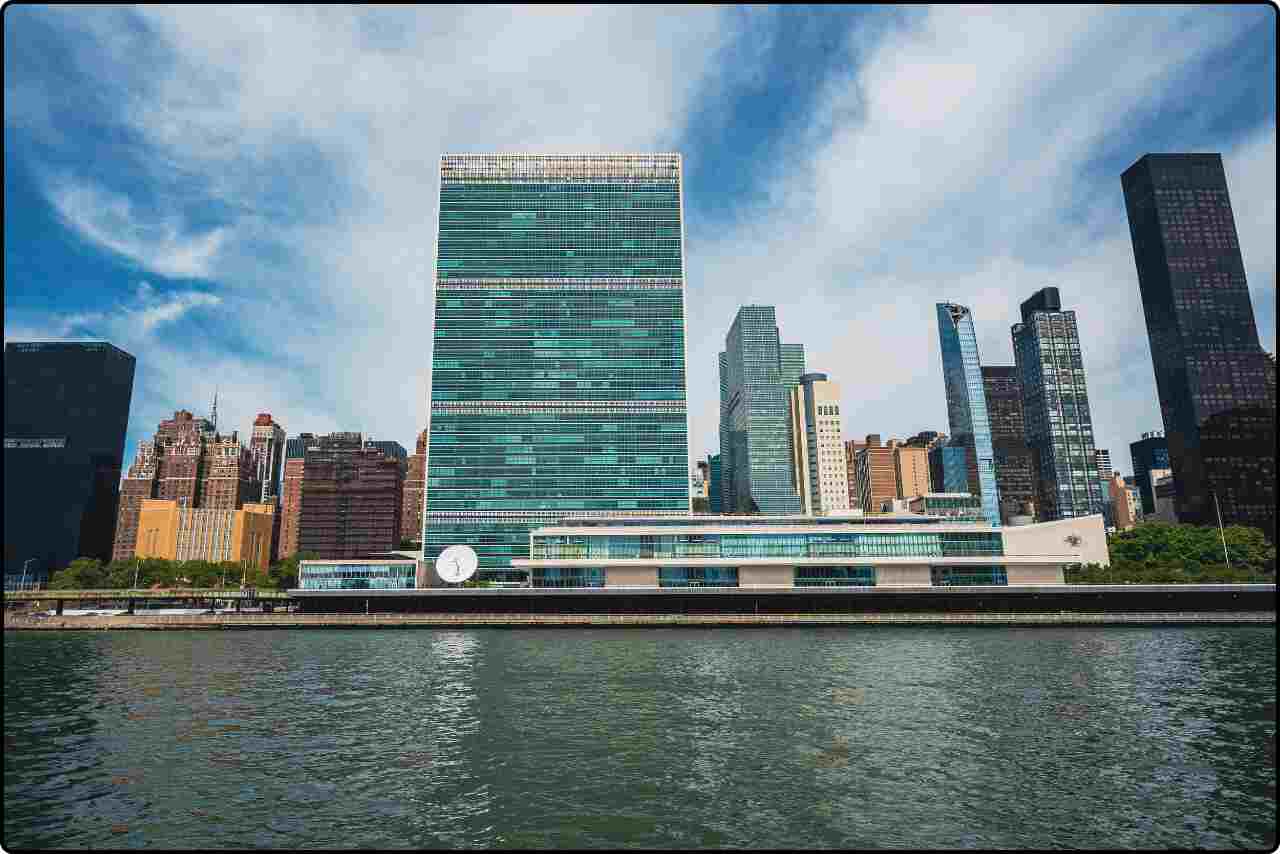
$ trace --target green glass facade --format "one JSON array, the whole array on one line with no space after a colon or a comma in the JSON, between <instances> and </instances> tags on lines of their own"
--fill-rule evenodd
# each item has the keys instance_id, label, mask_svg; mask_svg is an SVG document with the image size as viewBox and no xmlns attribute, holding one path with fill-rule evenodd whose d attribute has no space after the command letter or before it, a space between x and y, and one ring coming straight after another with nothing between
<instances>
[{"instance_id":1,"label":"green glass facade","mask_svg":"<svg viewBox=\"0 0 1280 854\"><path fill-rule=\"evenodd\" d=\"M720 397L721 503L722 513L801 514L802 502L796 487L790 413L790 392L805 371L803 345L781 344L773 306L742 305L726 337L725 350L718 355Z\"/></svg>"},{"instance_id":2,"label":"green glass facade","mask_svg":"<svg viewBox=\"0 0 1280 854\"><path fill-rule=\"evenodd\" d=\"M683 533L666 535L647 534L625 535L611 534L533 535L530 558L534 560L663 559L697 558L728 559L832 557L966 557L1003 555L1002 537L998 530L962 531L702 534Z\"/></svg>"},{"instance_id":3,"label":"green glass facade","mask_svg":"<svg viewBox=\"0 0 1280 854\"><path fill-rule=\"evenodd\" d=\"M646 155L447 155L442 157L424 548L427 561L451 544L472 545L480 559L480 579L523 580L508 561L528 555L529 531L568 515L688 512L688 426L685 399L685 338L680 157L673 154Z\"/></svg>"}]
</instances>

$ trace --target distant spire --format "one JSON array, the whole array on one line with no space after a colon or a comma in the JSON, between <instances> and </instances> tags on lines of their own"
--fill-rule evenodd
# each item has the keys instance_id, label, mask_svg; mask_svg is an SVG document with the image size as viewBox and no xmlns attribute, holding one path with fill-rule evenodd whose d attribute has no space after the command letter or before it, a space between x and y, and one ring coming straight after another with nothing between
<instances>
[{"instance_id":1,"label":"distant spire","mask_svg":"<svg viewBox=\"0 0 1280 854\"><path fill-rule=\"evenodd\" d=\"M215 391L210 418L213 424L215 437L217 434L217 390L215 387Z\"/></svg>"}]
</instances>

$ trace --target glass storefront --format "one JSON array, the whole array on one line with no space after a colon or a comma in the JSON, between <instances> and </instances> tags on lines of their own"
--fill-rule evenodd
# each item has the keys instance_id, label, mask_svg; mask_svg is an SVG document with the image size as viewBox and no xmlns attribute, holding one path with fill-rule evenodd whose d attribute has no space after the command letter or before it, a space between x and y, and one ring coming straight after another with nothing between
<instances>
[{"instance_id":1,"label":"glass storefront","mask_svg":"<svg viewBox=\"0 0 1280 854\"><path fill-rule=\"evenodd\" d=\"M414 589L416 585L416 561L378 563L304 562L299 564L299 588L306 590L347 589Z\"/></svg>"}]
</instances>

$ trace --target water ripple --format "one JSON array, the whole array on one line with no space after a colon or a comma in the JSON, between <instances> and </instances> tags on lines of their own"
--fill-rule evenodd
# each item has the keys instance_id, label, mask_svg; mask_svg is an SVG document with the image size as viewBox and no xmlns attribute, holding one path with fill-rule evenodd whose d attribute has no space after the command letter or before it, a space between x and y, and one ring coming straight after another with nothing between
<instances>
[{"instance_id":1,"label":"water ripple","mask_svg":"<svg viewBox=\"0 0 1280 854\"><path fill-rule=\"evenodd\" d=\"M1259 848L1276 845L1274 627L1009 629L887 627L882 629L687 629L102 633L5 633L5 844L11 847L536 847Z\"/></svg>"}]
</instances>

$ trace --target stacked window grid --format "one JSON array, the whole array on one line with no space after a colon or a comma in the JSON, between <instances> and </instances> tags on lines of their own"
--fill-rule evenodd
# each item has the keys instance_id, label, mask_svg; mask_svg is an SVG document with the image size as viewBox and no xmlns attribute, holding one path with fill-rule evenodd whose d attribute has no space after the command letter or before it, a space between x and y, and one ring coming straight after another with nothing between
<instances>
[{"instance_id":1,"label":"stacked window grid","mask_svg":"<svg viewBox=\"0 0 1280 854\"><path fill-rule=\"evenodd\" d=\"M482 580L524 580L524 572L510 568L510 559L527 556L533 514L599 512L688 512L683 269L680 163L678 155L447 155L442 158L436 297L424 547L428 559L450 544L469 544L478 552Z\"/></svg>"}]
</instances>

